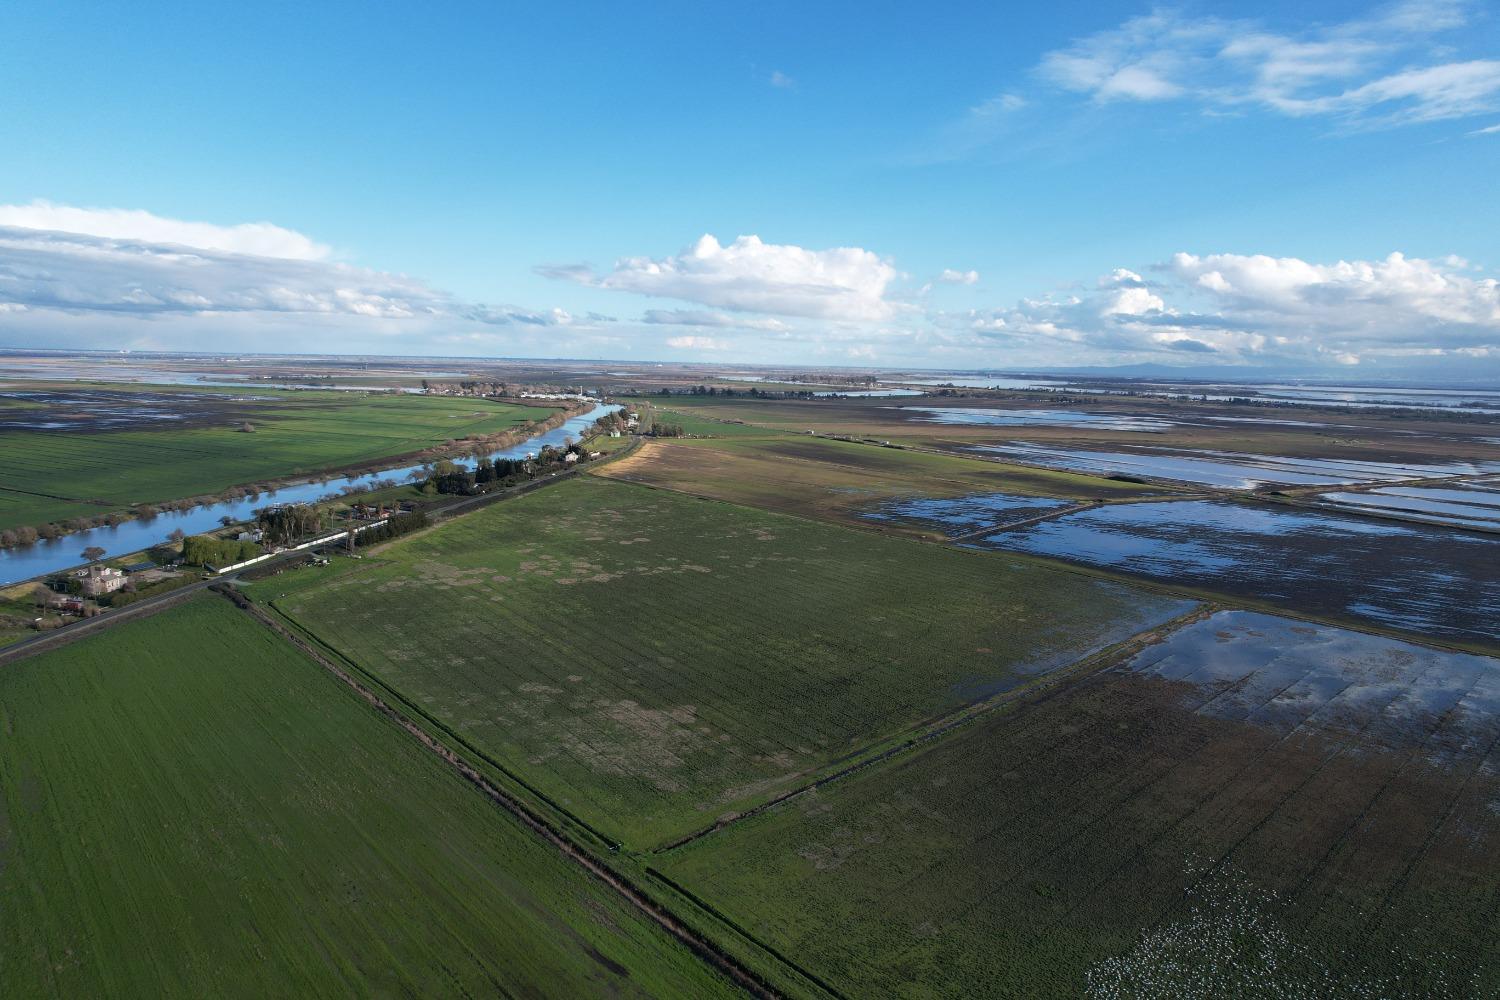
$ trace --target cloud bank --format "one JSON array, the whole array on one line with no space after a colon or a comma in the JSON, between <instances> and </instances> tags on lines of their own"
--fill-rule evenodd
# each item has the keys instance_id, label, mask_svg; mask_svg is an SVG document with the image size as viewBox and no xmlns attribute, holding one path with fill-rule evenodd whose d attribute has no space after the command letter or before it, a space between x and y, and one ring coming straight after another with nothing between
<instances>
[{"instance_id":1,"label":"cloud bank","mask_svg":"<svg viewBox=\"0 0 1500 1000\"><path fill-rule=\"evenodd\" d=\"M1414 357L1500 360L1500 280L1456 256L1431 260L1393 252L1380 259L1327 261L1227 252L1181 252L1163 261L1116 268L1092 282L998 307L947 312L926 295L939 283L977 294L978 272L946 268L917 290L888 257L859 247L815 250L742 236L726 246L707 235L676 255L625 257L603 274L582 265L538 269L549 276L597 291L676 301L621 319L591 311L468 302L407 276L361 268L330 259L325 248L296 232L265 224L246 227L180 222L139 212L84 210L37 203L0 207L0 217L43 223L48 229L0 223L0 342L14 346L61 346L433 352L660 358L707 353L747 361L972 365L1105 364L1149 360L1263 364L1334 365ZM61 230L97 224L106 234Z\"/></svg>"},{"instance_id":2,"label":"cloud bank","mask_svg":"<svg viewBox=\"0 0 1500 1000\"><path fill-rule=\"evenodd\" d=\"M1434 261L1393 253L1380 260L1320 264L1295 258L1225 253L1198 255L1183 252L1148 269L1152 279L1122 267L1098 279L1093 288L1066 296L1026 299L1011 308L965 314L968 330L981 338L1035 350L1061 347L1081 353L1139 356L1184 353L1214 355L1225 362L1284 361L1355 364L1368 359L1423 355L1500 356L1500 283L1457 257Z\"/></svg>"}]
</instances>

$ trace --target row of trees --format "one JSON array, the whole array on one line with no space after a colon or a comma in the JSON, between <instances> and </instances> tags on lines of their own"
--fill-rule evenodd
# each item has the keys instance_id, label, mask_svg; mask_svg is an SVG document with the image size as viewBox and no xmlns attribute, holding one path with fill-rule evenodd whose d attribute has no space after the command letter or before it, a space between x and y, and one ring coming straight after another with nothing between
<instances>
[{"instance_id":1,"label":"row of trees","mask_svg":"<svg viewBox=\"0 0 1500 1000\"><path fill-rule=\"evenodd\" d=\"M384 525L369 528L355 535L355 545L360 546L369 546L393 539L425 527L429 524L429 518L425 511L412 511L412 512L391 516Z\"/></svg>"},{"instance_id":2,"label":"row of trees","mask_svg":"<svg viewBox=\"0 0 1500 1000\"><path fill-rule=\"evenodd\" d=\"M261 554L261 547L254 542L229 540L199 535L185 538L183 544L183 561L190 565L221 567L245 561Z\"/></svg>"},{"instance_id":3,"label":"row of trees","mask_svg":"<svg viewBox=\"0 0 1500 1000\"><path fill-rule=\"evenodd\" d=\"M453 495L471 495L514 484L567 464L568 453L576 455L575 461L585 460L588 454L570 439L564 448L544 446L531 459L491 459L487 456L481 456L472 470L448 460L439 461L427 470L414 473L414 477L425 477L424 491Z\"/></svg>"}]
</instances>

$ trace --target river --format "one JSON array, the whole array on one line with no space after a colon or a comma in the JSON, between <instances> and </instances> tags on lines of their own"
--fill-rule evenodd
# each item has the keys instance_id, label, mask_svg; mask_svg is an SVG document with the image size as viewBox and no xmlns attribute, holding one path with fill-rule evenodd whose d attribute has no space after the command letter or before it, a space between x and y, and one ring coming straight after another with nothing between
<instances>
[{"instance_id":1,"label":"river","mask_svg":"<svg viewBox=\"0 0 1500 1000\"><path fill-rule=\"evenodd\" d=\"M415 464L383 469L367 475L332 478L289 485L249 498L202 506L179 512L165 512L149 520L135 519L113 526L103 526L26 546L0 551L0 586L83 564L82 550L97 545L111 555L121 555L142 550L165 541L178 528L187 534L198 534L220 528L220 519L227 516L241 522L252 518L254 510L273 504L305 503L340 493L346 486L387 478L403 481L423 464ZM573 417L560 426L493 454L491 458L520 458L547 445L560 446L569 435L576 439L601 416L622 409L618 404L607 404ZM455 458L456 463L468 465L473 462Z\"/></svg>"}]
</instances>

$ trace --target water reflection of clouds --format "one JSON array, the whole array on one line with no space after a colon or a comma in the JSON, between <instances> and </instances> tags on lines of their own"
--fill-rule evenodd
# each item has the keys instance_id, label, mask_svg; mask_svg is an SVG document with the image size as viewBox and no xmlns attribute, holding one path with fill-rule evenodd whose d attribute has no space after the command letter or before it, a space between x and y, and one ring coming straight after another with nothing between
<instances>
[{"instance_id":1,"label":"water reflection of clouds","mask_svg":"<svg viewBox=\"0 0 1500 1000\"><path fill-rule=\"evenodd\" d=\"M1466 638L1500 639L1500 577L1492 569L1500 560L1500 538L1309 511L1288 511L1222 501L1180 501L1109 505L1073 513L985 538L976 545L1053 557L1133 573L1172 583L1289 602L1322 613L1346 614L1418 632Z\"/></svg>"},{"instance_id":2,"label":"water reflection of clouds","mask_svg":"<svg viewBox=\"0 0 1500 1000\"><path fill-rule=\"evenodd\" d=\"M1187 685L1183 698L1196 713L1267 726L1284 735L1332 734L1353 740L1366 749L1393 749L1427 745L1429 760L1443 765L1485 749L1500 732L1500 659L1448 652L1348 630L1245 611L1224 611L1183 628L1118 668Z\"/></svg>"}]
</instances>

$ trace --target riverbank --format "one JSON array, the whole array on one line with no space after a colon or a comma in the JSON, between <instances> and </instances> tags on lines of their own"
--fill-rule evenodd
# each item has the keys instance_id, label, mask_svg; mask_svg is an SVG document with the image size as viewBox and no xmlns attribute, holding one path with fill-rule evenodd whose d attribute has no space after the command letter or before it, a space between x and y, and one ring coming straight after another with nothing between
<instances>
[{"instance_id":1,"label":"riverbank","mask_svg":"<svg viewBox=\"0 0 1500 1000\"><path fill-rule=\"evenodd\" d=\"M471 464L474 452L489 453L491 458L517 458L547 445L560 446L567 437L580 438L599 417L619 409L617 404L597 404L582 413L572 407L525 429L528 436L516 442L510 432L462 441L393 458L399 465L370 470L367 463L359 463L356 474L337 477L324 476L310 482L305 475L286 485L256 491L186 509L159 512L155 517L123 520L0 552L0 585L6 585L70 568L83 561L79 555L84 547L97 546L111 553L141 550L158 543L176 529L191 535L217 529L227 516L232 522L250 520L255 509L271 503L285 504L314 502L354 487L371 487L384 477L402 481L431 462L450 455L461 464ZM512 443L496 443L501 438L512 438Z\"/></svg>"}]
</instances>

